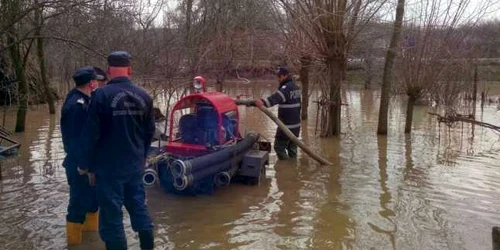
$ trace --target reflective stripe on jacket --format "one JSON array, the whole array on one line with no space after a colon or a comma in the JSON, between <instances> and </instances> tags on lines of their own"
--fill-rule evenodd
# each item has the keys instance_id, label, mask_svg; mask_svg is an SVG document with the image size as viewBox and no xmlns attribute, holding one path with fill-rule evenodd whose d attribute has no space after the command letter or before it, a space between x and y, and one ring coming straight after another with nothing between
<instances>
[{"instance_id":1,"label":"reflective stripe on jacket","mask_svg":"<svg viewBox=\"0 0 500 250\"><path fill-rule=\"evenodd\" d=\"M300 114L301 110L301 90L294 82L290 76L285 81L281 83L278 89L275 93L268 97L263 99L264 105L268 108L279 104L278 114L278 118L297 136L299 135L301 118ZM276 137L279 138L286 138L282 131L278 129Z\"/></svg>"}]
</instances>

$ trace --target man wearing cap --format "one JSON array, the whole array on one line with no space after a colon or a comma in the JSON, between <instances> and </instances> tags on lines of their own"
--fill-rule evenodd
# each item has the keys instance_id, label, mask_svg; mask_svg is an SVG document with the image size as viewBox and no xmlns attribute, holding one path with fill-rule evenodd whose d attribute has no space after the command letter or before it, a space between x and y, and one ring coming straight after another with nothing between
<instances>
[{"instance_id":1,"label":"man wearing cap","mask_svg":"<svg viewBox=\"0 0 500 250\"><path fill-rule=\"evenodd\" d=\"M301 94L301 90L294 82L287 68L281 66L276 73L279 84L278 90L273 94L267 98L256 100L254 104L260 107L264 106L268 108L279 104L278 117L297 138L300 133L300 128ZM274 149L279 159L283 160L297 157L297 145L287 137L285 133L278 128L275 137L275 142Z\"/></svg>"},{"instance_id":2,"label":"man wearing cap","mask_svg":"<svg viewBox=\"0 0 500 250\"><path fill-rule=\"evenodd\" d=\"M107 74L103 69L94 66L93 69L95 70L96 74L96 78L98 85L98 87L101 87L105 85L107 80L108 80L107 75Z\"/></svg>"},{"instance_id":3,"label":"man wearing cap","mask_svg":"<svg viewBox=\"0 0 500 250\"><path fill-rule=\"evenodd\" d=\"M146 158L155 130L152 102L152 98L142 89L131 83L131 56L126 51L115 51L108 56L108 73L110 80L107 85L96 90L93 94L89 109L89 116L87 130L89 140L84 145L84 150L87 157L83 170L95 173L97 197L100 209L100 217L99 232L108 250L118 250L127 249L127 242L124 230L122 209L124 205L130 216L132 227L139 235L141 249L148 250L154 248L153 226L145 201L145 191L142 181Z\"/></svg>"},{"instance_id":4,"label":"man wearing cap","mask_svg":"<svg viewBox=\"0 0 500 250\"><path fill-rule=\"evenodd\" d=\"M98 225L98 216L97 212L98 208L96 198L95 190L93 186L93 175L88 175L79 169L82 165L82 157L80 148L83 141L83 126L86 122L87 116L87 109L91 93L97 86L95 70L91 67L84 67L75 72L73 78L76 85L68 94L62 107L60 124L64 149L67 154L62 165L65 167L68 183L70 187L70 198L66 216L67 224L67 241L68 245L76 245L81 243L82 239L82 231L97 231Z\"/></svg>"}]
</instances>

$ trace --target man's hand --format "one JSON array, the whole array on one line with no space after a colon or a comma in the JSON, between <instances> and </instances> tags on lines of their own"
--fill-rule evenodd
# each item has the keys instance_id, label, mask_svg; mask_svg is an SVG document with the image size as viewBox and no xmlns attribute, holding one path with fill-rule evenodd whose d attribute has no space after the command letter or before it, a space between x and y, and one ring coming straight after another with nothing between
<instances>
[{"instance_id":1,"label":"man's hand","mask_svg":"<svg viewBox=\"0 0 500 250\"><path fill-rule=\"evenodd\" d=\"M77 169L79 174L82 175L84 175L88 173L88 170L83 170L78 167Z\"/></svg>"},{"instance_id":2,"label":"man's hand","mask_svg":"<svg viewBox=\"0 0 500 250\"><path fill-rule=\"evenodd\" d=\"M91 186L95 186L95 174L93 173L87 173L87 174L89 181L89 185Z\"/></svg>"}]
</instances>

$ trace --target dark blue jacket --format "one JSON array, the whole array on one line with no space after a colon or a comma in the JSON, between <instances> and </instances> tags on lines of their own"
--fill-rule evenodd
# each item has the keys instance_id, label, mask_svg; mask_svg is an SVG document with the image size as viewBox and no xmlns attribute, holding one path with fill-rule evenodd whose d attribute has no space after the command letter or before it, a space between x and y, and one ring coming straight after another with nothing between
<instances>
[{"instance_id":1,"label":"dark blue jacket","mask_svg":"<svg viewBox=\"0 0 500 250\"><path fill-rule=\"evenodd\" d=\"M89 116L87 128L88 139L84 149L87 156L84 167L102 177L122 177L144 171L146 157L155 131L152 98L141 88L136 86L127 77L118 77L113 79L105 86L98 89L93 93L89 109Z\"/></svg>"},{"instance_id":2,"label":"dark blue jacket","mask_svg":"<svg viewBox=\"0 0 500 250\"><path fill-rule=\"evenodd\" d=\"M67 168L74 168L79 167L83 164L81 163L82 153L81 148L84 142L82 136L87 118L87 110L89 102L89 97L85 94L75 88L74 87L67 95L61 111L60 128L61 130L63 143L66 156L63 162L63 166Z\"/></svg>"},{"instance_id":3,"label":"dark blue jacket","mask_svg":"<svg viewBox=\"0 0 500 250\"><path fill-rule=\"evenodd\" d=\"M301 108L301 92L300 88L296 85L291 77L290 77L283 81L280 85L278 89L275 93L268 97L263 100L265 106L269 108L275 105L279 104L278 114L278 118L297 136L299 136L300 130L301 114L300 116ZM281 139L286 139L288 138L279 128L276 135L276 138Z\"/></svg>"}]
</instances>

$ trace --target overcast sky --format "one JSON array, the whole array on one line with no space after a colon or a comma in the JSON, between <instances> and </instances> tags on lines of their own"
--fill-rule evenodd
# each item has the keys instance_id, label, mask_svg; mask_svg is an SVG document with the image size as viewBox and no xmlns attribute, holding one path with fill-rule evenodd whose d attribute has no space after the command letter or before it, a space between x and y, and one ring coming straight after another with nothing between
<instances>
[{"instance_id":1,"label":"overcast sky","mask_svg":"<svg viewBox=\"0 0 500 250\"><path fill-rule=\"evenodd\" d=\"M496 2L491 4L493 5L488 9L487 13L488 12L485 17L485 19L495 19L500 20L500 1L494 1ZM482 2L479 0L472 0L476 3L474 4L477 5L477 2Z\"/></svg>"},{"instance_id":2,"label":"overcast sky","mask_svg":"<svg viewBox=\"0 0 500 250\"><path fill-rule=\"evenodd\" d=\"M422 8L428 8L427 12L431 12L431 10L438 10L439 16L441 16L441 20L443 20L445 11L448 6L451 6L452 10L449 15L454 15L460 3L467 2L466 6L465 10L461 18L462 22L468 22L472 20L476 21L480 21L500 20L500 0L434 0L435 6L431 7L428 3L432 0L423 1L425 0L406 0L405 7L405 20L410 22L415 21L418 23L423 18L419 18L422 12ZM381 13L381 19L385 21L393 21L395 17L395 11L397 0L389 0L386 8L384 8L385 13ZM451 20L449 16L447 20Z\"/></svg>"}]
</instances>

